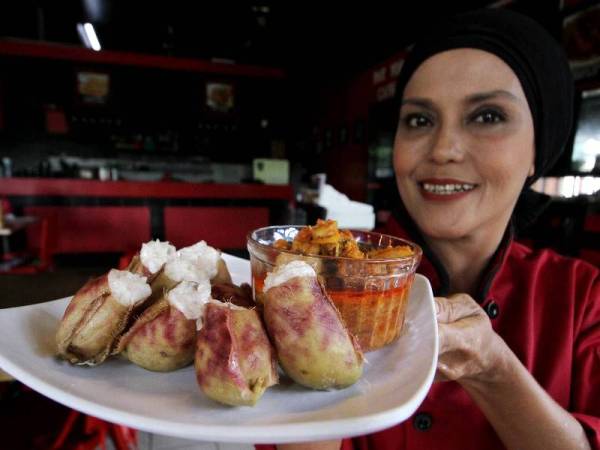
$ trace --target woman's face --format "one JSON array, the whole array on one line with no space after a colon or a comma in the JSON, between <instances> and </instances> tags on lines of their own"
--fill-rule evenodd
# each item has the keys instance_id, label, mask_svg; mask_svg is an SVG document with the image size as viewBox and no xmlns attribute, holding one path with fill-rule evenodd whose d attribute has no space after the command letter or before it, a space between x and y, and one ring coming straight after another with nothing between
<instances>
[{"instance_id":1,"label":"woman's face","mask_svg":"<svg viewBox=\"0 0 600 450\"><path fill-rule=\"evenodd\" d=\"M441 239L455 239L469 236L478 231L504 230L527 176L533 174L534 148L534 132L532 119L526 98L517 77L506 63L491 53L473 49L456 49L434 55L419 66L406 86L400 112L400 119L394 146L394 166L400 195L409 213L426 237Z\"/></svg>"}]
</instances>

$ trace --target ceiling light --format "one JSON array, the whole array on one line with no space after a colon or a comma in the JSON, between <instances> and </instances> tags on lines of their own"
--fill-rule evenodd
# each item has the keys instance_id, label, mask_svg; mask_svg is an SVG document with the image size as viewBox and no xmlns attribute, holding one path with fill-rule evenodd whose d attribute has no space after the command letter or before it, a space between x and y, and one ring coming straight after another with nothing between
<instances>
[{"instance_id":1,"label":"ceiling light","mask_svg":"<svg viewBox=\"0 0 600 450\"><path fill-rule=\"evenodd\" d=\"M77 29L79 36L86 48L90 48L96 51L101 50L101 46L92 23L83 23L85 24L77 23Z\"/></svg>"}]
</instances>

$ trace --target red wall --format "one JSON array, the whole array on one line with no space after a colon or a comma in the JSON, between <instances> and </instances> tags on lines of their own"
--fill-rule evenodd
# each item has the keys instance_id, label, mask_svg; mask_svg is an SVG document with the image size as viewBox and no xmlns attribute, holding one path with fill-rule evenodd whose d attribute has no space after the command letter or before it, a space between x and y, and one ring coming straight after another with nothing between
<instances>
[{"instance_id":1,"label":"red wall","mask_svg":"<svg viewBox=\"0 0 600 450\"><path fill-rule=\"evenodd\" d=\"M333 148L325 150L328 183L351 198L358 201L364 201L367 194L368 142L368 122L369 110L373 104L386 99L394 95L395 82L406 53L403 51L391 57L379 65L355 77L345 84L334 90L323 91L321 96L324 100L321 106L319 121L321 135L327 129L334 130ZM353 138L353 127L359 120L365 124L365 136L361 142L356 142ZM338 138L340 125L348 127L349 138L345 144L340 143ZM343 162L343 170L339 169Z\"/></svg>"}]
</instances>

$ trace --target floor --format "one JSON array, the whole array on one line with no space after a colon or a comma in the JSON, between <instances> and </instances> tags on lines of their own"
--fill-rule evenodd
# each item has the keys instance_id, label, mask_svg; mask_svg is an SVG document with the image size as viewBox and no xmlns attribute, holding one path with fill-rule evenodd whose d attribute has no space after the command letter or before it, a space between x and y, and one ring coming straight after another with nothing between
<instances>
[{"instance_id":1,"label":"floor","mask_svg":"<svg viewBox=\"0 0 600 450\"><path fill-rule=\"evenodd\" d=\"M99 253L86 255L82 254L66 255L56 255L53 270L31 275L11 274L0 271L0 308L11 307L43 302L57 299L72 295L89 279L103 274L114 267L118 267L120 253Z\"/></svg>"},{"instance_id":2,"label":"floor","mask_svg":"<svg viewBox=\"0 0 600 450\"><path fill-rule=\"evenodd\" d=\"M68 409L27 389L15 382L3 381L0 376L0 422L3 426L3 443L15 450L26 449L48 448L67 416ZM109 269L111 265L69 264L58 267L52 272L35 275L12 275L0 274L0 308L12 307L52 300L71 295L90 278L100 275ZM193 441L148 433L139 431L138 436L139 450L248 450L255 448L251 445L214 443ZM31 429L31 422L40 424L37 431ZM107 442L107 449L111 450L115 448L111 442Z\"/></svg>"},{"instance_id":3,"label":"floor","mask_svg":"<svg viewBox=\"0 0 600 450\"><path fill-rule=\"evenodd\" d=\"M33 275L22 275L0 274L0 308L14 307L53 300L72 295L89 279L104 273L108 269L95 267L69 267L65 268L58 268L54 271Z\"/></svg>"}]
</instances>

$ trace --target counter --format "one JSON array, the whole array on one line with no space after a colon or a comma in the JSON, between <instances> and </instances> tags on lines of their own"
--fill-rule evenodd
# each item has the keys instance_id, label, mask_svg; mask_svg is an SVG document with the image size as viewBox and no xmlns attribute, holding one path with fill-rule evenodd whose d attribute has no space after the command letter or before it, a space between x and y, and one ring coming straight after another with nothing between
<instances>
[{"instance_id":1,"label":"counter","mask_svg":"<svg viewBox=\"0 0 600 450\"><path fill-rule=\"evenodd\" d=\"M142 182L31 178L7 178L0 181L0 197L7 197L17 214L48 218L52 228L50 243L40 243L39 233L32 229L27 236L32 248L50 244L53 253L122 252L135 251L141 243L155 238L168 240L178 247L192 244L202 239L220 249L245 249L246 233L255 228L283 221L293 197L293 189L289 186L278 186L254 184L201 184L177 182Z\"/></svg>"}]
</instances>

